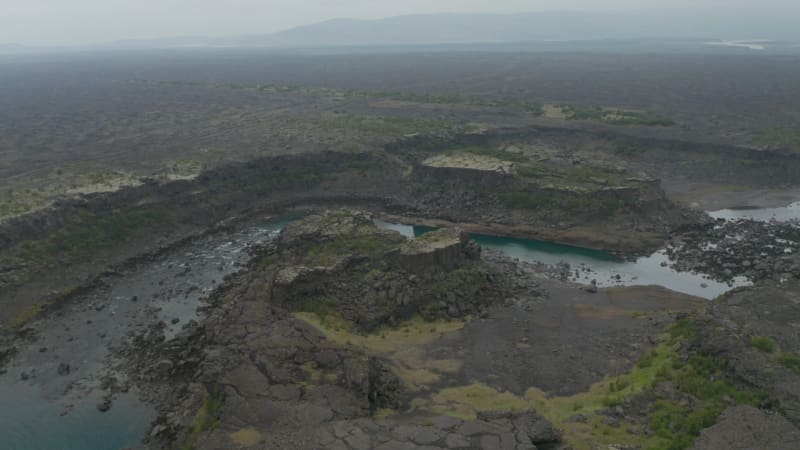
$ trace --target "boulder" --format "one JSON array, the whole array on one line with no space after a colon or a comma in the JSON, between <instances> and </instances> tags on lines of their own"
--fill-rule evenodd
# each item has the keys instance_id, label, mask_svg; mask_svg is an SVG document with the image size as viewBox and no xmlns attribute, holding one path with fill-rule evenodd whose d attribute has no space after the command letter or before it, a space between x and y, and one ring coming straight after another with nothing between
<instances>
[{"instance_id":1,"label":"boulder","mask_svg":"<svg viewBox=\"0 0 800 450\"><path fill-rule=\"evenodd\" d=\"M65 363L60 363L57 370L57 374L61 376L64 376L69 374L71 370L71 368L69 364Z\"/></svg>"},{"instance_id":2,"label":"boulder","mask_svg":"<svg viewBox=\"0 0 800 450\"><path fill-rule=\"evenodd\" d=\"M155 365L155 370L162 376L166 376L171 372L175 365L171 360L167 359L159 360Z\"/></svg>"}]
</instances>

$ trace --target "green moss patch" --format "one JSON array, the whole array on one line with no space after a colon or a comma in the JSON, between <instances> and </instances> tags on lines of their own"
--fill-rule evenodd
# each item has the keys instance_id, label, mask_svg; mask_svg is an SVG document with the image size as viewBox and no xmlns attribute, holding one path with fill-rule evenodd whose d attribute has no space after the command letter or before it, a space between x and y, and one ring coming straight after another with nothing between
<instances>
[{"instance_id":1,"label":"green moss patch","mask_svg":"<svg viewBox=\"0 0 800 450\"><path fill-rule=\"evenodd\" d=\"M303 259L306 263L316 266L329 266L336 263L343 255L356 255L367 256L388 250L396 245L393 242L378 234L367 232L348 235L339 236L332 240L326 241L312 247L306 254Z\"/></svg>"},{"instance_id":2,"label":"green moss patch","mask_svg":"<svg viewBox=\"0 0 800 450\"><path fill-rule=\"evenodd\" d=\"M714 424L728 402L758 405L764 402L766 396L761 390L740 388L725 381L724 376L727 360L697 353L684 362L678 352L682 344L695 335L694 323L689 319L681 319L675 323L659 344L646 353L628 373L595 383L588 391L567 397L552 397L535 388L528 389L523 397L499 391L480 383L454 388L445 389L428 397L416 399L411 405L416 408L466 418L474 418L477 412L495 410L521 410L533 408L564 431L567 443L577 450L594 448L599 444L617 444L634 445L653 450L678 450L690 448L702 429ZM653 433L648 435L641 433L642 424L622 423L616 427L605 424L602 410L624 404L626 399L636 395L651 395L655 397L645 423ZM655 387L658 383L670 383L682 394L696 398L694 409L655 395ZM572 420L578 414L586 417L585 423Z\"/></svg>"},{"instance_id":3,"label":"green moss patch","mask_svg":"<svg viewBox=\"0 0 800 450\"><path fill-rule=\"evenodd\" d=\"M463 147L449 150L448 153L453 154L461 154L465 153L482 156L494 158L504 161L515 162L525 162L529 160L524 154L511 152L495 148L474 146L470 147Z\"/></svg>"},{"instance_id":4,"label":"green moss patch","mask_svg":"<svg viewBox=\"0 0 800 450\"><path fill-rule=\"evenodd\" d=\"M773 353L777 350L777 346L771 338L763 336L752 336L749 341L750 345L755 348L764 352L769 353Z\"/></svg>"},{"instance_id":5,"label":"green moss patch","mask_svg":"<svg viewBox=\"0 0 800 450\"><path fill-rule=\"evenodd\" d=\"M128 240L138 231L152 227L171 223L173 219L169 211L162 209L145 209L120 210L103 216L84 214L73 219L72 223L59 230L46 239L38 241L26 241L20 244L15 250L16 254L22 258L40 263L52 262L64 257L82 257L89 256L100 250Z\"/></svg>"},{"instance_id":6,"label":"green moss patch","mask_svg":"<svg viewBox=\"0 0 800 450\"><path fill-rule=\"evenodd\" d=\"M666 127L676 125L676 121L649 113L611 108L580 108L569 106L561 106L567 120L577 120L598 121L616 125L651 126L659 126Z\"/></svg>"},{"instance_id":7,"label":"green moss patch","mask_svg":"<svg viewBox=\"0 0 800 450\"><path fill-rule=\"evenodd\" d=\"M779 363L785 367L794 371L800 374L800 357L793 353L784 352L779 354L777 359Z\"/></svg>"},{"instance_id":8,"label":"green moss patch","mask_svg":"<svg viewBox=\"0 0 800 450\"><path fill-rule=\"evenodd\" d=\"M181 449L186 450L193 449L199 438L202 433L218 428L220 424L219 416L225 399L224 393L221 387L214 387L210 393L208 393L206 399L195 415L187 431L187 437L184 445Z\"/></svg>"}]
</instances>

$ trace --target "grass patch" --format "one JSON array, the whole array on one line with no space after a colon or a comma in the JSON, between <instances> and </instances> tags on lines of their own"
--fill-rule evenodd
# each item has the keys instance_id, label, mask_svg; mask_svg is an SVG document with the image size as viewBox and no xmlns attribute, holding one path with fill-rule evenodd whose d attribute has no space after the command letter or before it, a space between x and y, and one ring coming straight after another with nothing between
<instances>
[{"instance_id":1,"label":"grass patch","mask_svg":"<svg viewBox=\"0 0 800 450\"><path fill-rule=\"evenodd\" d=\"M759 145L779 148L783 147L795 150L800 150L800 130L782 127L778 127L765 132L753 139L753 143Z\"/></svg>"},{"instance_id":2,"label":"grass patch","mask_svg":"<svg viewBox=\"0 0 800 450\"><path fill-rule=\"evenodd\" d=\"M694 323L689 319L681 319L675 323L659 344L646 353L628 373L593 384L588 391L565 397L550 397L539 389L531 388L522 397L497 391L485 385L475 384L458 388L445 389L427 398L416 399L411 403L415 408L466 418L474 418L477 412L492 410L522 410L533 408L565 432L566 443L578 450L590 449L599 444L622 444L657 450L679 450L689 448L702 429L713 424L726 405L725 399L729 398L738 403L757 405L764 401L765 395L761 390L737 388L724 381L721 375L728 363L723 359L696 354L683 363L676 349L687 339L695 336ZM647 420L653 435L633 434L626 431L633 425L624 423L617 427L605 425L600 410L622 404L626 398L653 388L658 382L671 382L684 394L693 396L698 400L697 407L690 409L664 399L657 399ZM579 413L589 418L587 423L577 423L569 419Z\"/></svg>"},{"instance_id":3,"label":"grass patch","mask_svg":"<svg viewBox=\"0 0 800 450\"><path fill-rule=\"evenodd\" d=\"M468 265L451 271L445 276L437 280L432 281L425 286L426 291L430 292L433 299L440 298L446 298L448 293L458 292L463 298L474 298L478 295L480 291L488 285L486 274L478 268Z\"/></svg>"},{"instance_id":4,"label":"grass patch","mask_svg":"<svg viewBox=\"0 0 800 450\"><path fill-rule=\"evenodd\" d=\"M412 400L412 407L421 409L425 409L438 414L446 414L468 420L474 419L479 411L523 411L529 409L530 405L527 400L508 392L500 392L482 383L475 383L466 386L444 389L432 395L429 402L418 399Z\"/></svg>"},{"instance_id":5,"label":"grass patch","mask_svg":"<svg viewBox=\"0 0 800 450\"><path fill-rule=\"evenodd\" d=\"M568 120L579 120L598 121L615 125L656 126L666 127L676 125L676 122L667 118L644 112L633 111L618 109L594 107L596 108L578 108L570 106L561 106L562 110Z\"/></svg>"},{"instance_id":6,"label":"grass patch","mask_svg":"<svg viewBox=\"0 0 800 450\"><path fill-rule=\"evenodd\" d=\"M761 351L768 353L773 353L777 350L777 346L771 338L763 336L752 336L749 341L750 345L755 348Z\"/></svg>"},{"instance_id":7,"label":"grass patch","mask_svg":"<svg viewBox=\"0 0 800 450\"><path fill-rule=\"evenodd\" d=\"M793 353L784 352L779 354L777 359L779 363L785 367L794 371L800 374L800 357Z\"/></svg>"},{"instance_id":8,"label":"grass patch","mask_svg":"<svg viewBox=\"0 0 800 450\"><path fill-rule=\"evenodd\" d=\"M505 207L512 209L525 210L532 210L555 207L558 204L553 196L527 191L513 191L498 194L498 197Z\"/></svg>"},{"instance_id":9,"label":"grass patch","mask_svg":"<svg viewBox=\"0 0 800 450\"><path fill-rule=\"evenodd\" d=\"M297 318L305 321L320 330L330 340L341 345L350 345L361 348L372 354L380 354L384 355L407 350L411 347L423 345L438 339L444 334L462 329L465 325L466 321L440 321L432 322L426 321L419 317L415 317L395 327L383 327L370 334L363 335L352 332L350 327L343 327L337 328L325 325L316 312L299 312L294 314Z\"/></svg>"},{"instance_id":10,"label":"grass patch","mask_svg":"<svg viewBox=\"0 0 800 450\"><path fill-rule=\"evenodd\" d=\"M515 167L518 176L524 178L543 178L547 177L551 175L552 171L547 168L539 167L531 165L519 165Z\"/></svg>"},{"instance_id":11,"label":"grass patch","mask_svg":"<svg viewBox=\"0 0 800 450\"><path fill-rule=\"evenodd\" d=\"M329 320L323 322L316 313L300 312L294 314L296 318L303 320L318 329L331 341L342 346L355 347L367 354L382 357L389 362L394 372L409 391L427 390L429 385L439 382L442 377L457 373L461 366L461 362L454 359L438 359L430 357L421 349L426 345L439 339L446 334L457 331L464 327L466 321L443 321L429 322L417 317L405 322L394 328L386 327L366 335L354 333L350 327L337 326Z\"/></svg>"},{"instance_id":12,"label":"grass patch","mask_svg":"<svg viewBox=\"0 0 800 450\"><path fill-rule=\"evenodd\" d=\"M252 447L262 442L263 438L260 432L252 428L244 428L246 429L241 429L236 432L229 435L231 442L241 448L247 448Z\"/></svg>"},{"instance_id":13,"label":"grass patch","mask_svg":"<svg viewBox=\"0 0 800 450\"><path fill-rule=\"evenodd\" d=\"M289 93L339 98L345 98L349 97L388 100L403 102L439 105L459 105L489 107L504 107L519 108L536 117L543 115L543 106L538 104L509 99L490 99L472 96L454 95L436 95L424 93L374 91L340 90L331 88L267 84L215 83L203 82L181 81L160 81L155 83L182 86L206 87L256 91L267 93Z\"/></svg>"},{"instance_id":14,"label":"grass patch","mask_svg":"<svg viewBox=\"0 0 800 450\"><path fill-rule=\"evenodd\" d=\"M31 211L42 205L43 203L32 198L23 198L20 196L15 196L7 200L0 203L0 217L15 216Z\"/></svg>"},{"instance_id":15,"label":"grass patch","mask_svg":"<svg viewBox=\"0 0 800 450\"><path fill-rule=\"evenodd\" d=\"M666 440L663 444L657 446L653 449L675 450L689 448L702 429L714 424L718 415L722 412L722 406L717 404L692 410L692 409L664 400L659 400L655 404L649 418L649 426L654 434Z\"/></svg>"},{"instance_id":16,"label":"grass patch","mask_svg":"<svg viewBox=\"0 0 800 450\"><path fill-rule=\"evenodd\" d=\"M611 198L600 201L593 200L589 195L582 196L578 194L570 195L553 195L540 192L534 192L522 190L498 193L498 198L503 205L509 209L524 210L556 209L586 216L606 218L611 217L620 210L629 205L623 200Z\"/></svg>"},{"instance_id":17,"label":"grass patch","mask_svg":"<svg viewBox=\"0 0 800 450\"><path fill-rule=\"evenodd\" d=\"M377 420L381 420L389 418L397 414L398 413L396 410L387 408L377 409L372 415L372 418Z\"/></svg>"},{"instance_id":18,"label":"grass patch","mask_svg":"<svg viewBox=\"0 0 800 450\"><path fill-rule=\"evenodd\" d=\"M310 249L303 258L306 263L317 266L329 266L334 264L344 255L356 254L357 255L371 255L386 250L395 245L390 240L388 243L385 237L374 233L366 232L368 233L357 233L350 235L339 236L332 240L326 241L315 246Z\"/></svg>"},{"instance_id":19,"label":"grass patch","mask_svg":"<svg viewBox=\"0 0 800 450\"><path fill-rule=\"evenodd\" d=\"M312 124L324 129L356 131L360 133L384 136L388 135L397 136L415 133L431 133L445 131L457 131L464 127L452 121L423 119L417 118L389 116L334 115L330 115L315 119L311 119Z\"/></svg>"},{"instance_id":20,"label":"grass patch","mask_svg":"<svg viewBox=\"0 0 800 450\"><path fill-rule=\"evenodd\" d=\"M151 227L166 224L172 222L172 215L165 209L137 209L131 210L117 211L102 217L84 215L77 217L74 223L67 225L46 239L39 241L25 241L16 248L18 255L25 259L41 263L52 262L64 256L73 257L84 257L89 256L101 249L106 248L125 241L132 237L137 231Z\"/></svg>"},{"instance_id":21,"label":"grass patch","mask_svg":"<svg viewBox=\"0 0 800 450\"><path fill-rule=\"evenodd\" d=\"M220 424L219 417L224 401L224 393L221 387L214 387L212 392L208 393L206 399L195 415L189 427L186 442L182 448L184 450L189 450L193 449L200 435L204 432L218 428Z\"/></svg>"},{"instance_id":22,"label":"grass patch","mask_svg":"<svg viewBox=\"0 0 800 450\"><path fill-rule=\"evenodd\" d=\"M7 329L12 332L19 330L39 316L48 305L48 302L41 302L27 308L8 321L7 325Z\"/></svg>"},{"instance_id":23,"label":"grass patch","mask_svg":"<svg viewBox=\"0 0 800 450\"><path fill-rule=\"evenodd\" d=\"M466 147L448 150L448 153L453 154L465 153L483 156L511 162L527 162L529 158L520 153L514 153L490 147L480 147L474 146L472 147Z\"/></svg>"},{"instance_id":24,"label":"grass patch","mask_svg":"<svg viewBox=\"0 0 800 450\"><path fill-rule=\"evenodd\" d=\"M257 266L258 264L259 269L264 270L268 268L274 264L278 261L277 257L274 255L266 255L262 257L258 260Z\"/></svg>"},{"instance_id":25,"label":"grass patch","mask_svg":"<svg viewBox=\"0 0 800 450\"><path fill-rule=\"evenodd\" d=\"M672 326L669 331L669 336L672 341L677 341L682 339L686 340L690 340L694 338L696 333L695 330L695 326L694 322L690 319L686 318L682 318L677 320Z\"/></svg>"},{"instance_id":26,"label":"grass patch","mask_svg":"<svg viewBox=\"0 0 800 450\"><path fill-rule=\"evenodd\" d=\"M309 313L315 315L320 325L325 328L337 331L342 331L349 332L353 329L352 325L342 318L336 308L338 301L330 296L306 301L300 308L303 313Z\"/></svg>"},{"instance_id":27,"label":"grass patch","mask_svg":"<svg viewBox=\"0 0 800 450\"><path fill-rule=\"evenodd\" d=\"M619 145L614 148L614 153L620 156L637 156L645 152L640 148L634 146L628 145Z\"/></svg>"}]
</instances>

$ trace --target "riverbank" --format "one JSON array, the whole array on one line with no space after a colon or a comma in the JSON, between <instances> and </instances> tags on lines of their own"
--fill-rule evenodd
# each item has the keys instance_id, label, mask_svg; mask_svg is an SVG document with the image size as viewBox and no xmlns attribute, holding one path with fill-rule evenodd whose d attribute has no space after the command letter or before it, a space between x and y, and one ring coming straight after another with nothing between
<instances>
[{"instance_id":1,"label":"riverbank","mask_svg":"<svg viewBox=\"0 0 800 450\"><path fill-rule=\"evenodd\" d=\"M579 247L612 253L622 258L632 258L651 253L662 246L668 236L663 234L651 232L633 232L621 229L590 227L574 227L567 229L559 229L555 227L537 227L529 225L512 226L494 223L486 224L455 222L438 219L430 219L389 214L381 214L380 219L386 222L435 228L457 227L469 233L524 239L529 239Z\"/></svg>"},{"instance_id":2,"label":"riverbank","mask_svg":"<svg viewBox=\"0 0 800 450\"><path fill-rule=\"evenodd\" d=\"M150 329L159 329L166 340L200 320L197 311L203 300L229 275L236 272L249 260L248 246L269 238L286 223L281 220L256 226L240 225L238 229L225 228L186 240L147 257L138 258L99 278L93 285L80 290L25 326L15 335L4 336L0 341L0 348L10 349L9 357L0 362L0 391L12 393L7 398L16 400L26 408L0 411L0 433L12 448L36 450L49 447L56 438L61 449L113 448L138 445L155 416L155 411L141 400L142 394L125 374L112 369L117 363L113 355L115 349L126 345L133 336ZM49 429L51 433L31 433L35 429ZM102 433L94 433L97 424L104 424Z\"/></svg>"}]
</instances>

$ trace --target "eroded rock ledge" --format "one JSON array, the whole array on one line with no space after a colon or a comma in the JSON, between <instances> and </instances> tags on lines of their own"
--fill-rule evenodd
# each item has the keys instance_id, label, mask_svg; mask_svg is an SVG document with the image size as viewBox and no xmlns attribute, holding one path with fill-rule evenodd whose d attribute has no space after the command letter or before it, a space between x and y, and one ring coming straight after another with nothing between
<instances>
[{"instance_id":1,"label":"eroded rock ledge","mask_svg":"<svg viewBox=\"0 0 800 450\"><path fill-rule=\"evenodd\" d=\"M497 293L494 277L480 258L480 248L458 229L444 229L429 233L415 240L408 240L395 232L376 228L369 214L342 210L312 216L288 226L274 247L266 252L265 261L277 261L268 276L272 281L271 302L292 311L305 311L325 315L334 314L353 324L361 331L372 331L383 325L393 325L417 315L427 320L462 317L472 314L479 314Z\"/></svg>"}]
</instances>

